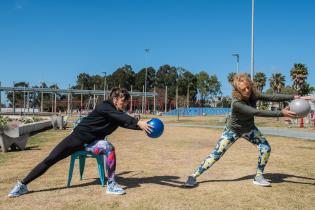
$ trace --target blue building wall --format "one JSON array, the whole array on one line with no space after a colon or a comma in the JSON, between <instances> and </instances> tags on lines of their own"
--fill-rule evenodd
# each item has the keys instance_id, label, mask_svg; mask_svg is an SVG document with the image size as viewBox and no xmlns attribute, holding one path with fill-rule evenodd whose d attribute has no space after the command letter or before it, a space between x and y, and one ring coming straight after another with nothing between
<instances>
[{"instance_id":1,"label":"blue building wall","mask_svg":"<svg viewBox=\"0 0 315 210\"><path fill-rule=\"evenodd\" d=\"M164 115L169 116L177 116L179 111L179 115L182 116L195 116L214 115L225 115L225 114L230 112L231 109L229 108L179 108L177 113L177 109L172 110L165 113L164 114Z\"/></svg>"}]
</instances>

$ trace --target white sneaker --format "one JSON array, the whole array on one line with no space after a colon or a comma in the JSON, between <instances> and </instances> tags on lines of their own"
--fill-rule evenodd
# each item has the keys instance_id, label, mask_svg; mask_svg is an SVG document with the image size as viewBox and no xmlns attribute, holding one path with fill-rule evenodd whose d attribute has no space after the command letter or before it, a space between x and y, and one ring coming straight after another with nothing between
<instances>
[{"instance_id":1,"label":"white sneaker","mask_svg":"<svg viewBox=\"0 0 315 210\"><path fill-rule=\"evenodd\" d=\"M116 183L118 182L112 181L111 182L107 182L107 188L106 193L109 194L121 195L125 194L125 191Z\"/></svg>"},{"instance_id":2,"label":"white sneaker","mask_svg":"<svg viewBox=\"0 0 315 210\"><path fill-rule=\"evenodd\" d=\"M264 178L263 175L259 175L255 177L253 181L253 184L260 186L265 186L263 187L271 186L271 183Z\"/></svg>"},{"instance_id":3,"label":"white sneaker","mask_svg":"<svg viewBox=\"0 0 315 210\"><path fill-rule=\"evenodd\" d=\"M24 194L28 193L28 191L27 186L19 181L17 181L16 185L14 187L8 195L8 197L17 197Z\"/></svg>"}]
</instances>

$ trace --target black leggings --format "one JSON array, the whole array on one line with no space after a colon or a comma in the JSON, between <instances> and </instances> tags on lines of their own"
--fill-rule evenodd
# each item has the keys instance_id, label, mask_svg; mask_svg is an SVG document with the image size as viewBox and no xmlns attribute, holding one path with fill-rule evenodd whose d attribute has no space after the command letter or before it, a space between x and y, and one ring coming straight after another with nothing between
<instances>
[{"instance_id":1,"label":"black leggings","mask_svg":"<svg viewBox=\"0 0 315 210\"><path fill-rule=\"evenodd\" d=\"M29 183L43 174L53 165L59 161L69 156L73 153L84 148L84 144L87 143L81 140L73 133L70 134L70 135L65 138L52 150L50 154L29 173L22 181L23 184L27 184Z\"/></svg>"}]
</instances>

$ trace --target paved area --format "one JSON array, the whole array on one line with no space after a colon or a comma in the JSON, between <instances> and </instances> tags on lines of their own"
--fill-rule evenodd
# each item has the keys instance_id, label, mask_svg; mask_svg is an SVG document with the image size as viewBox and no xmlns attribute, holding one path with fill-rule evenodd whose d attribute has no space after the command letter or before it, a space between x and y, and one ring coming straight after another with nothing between
<instances>
[{"instance_id":1,"label":"paved area","mask_svg":"<svg viewBox=\"0 0 315 210\"><path fill-rule=\"evenodd\" d=\"M280 136L297 138L302 139L311 140L315 140L315 131L313 132L299 131L295 130L291 130L288 128L279 128L263 127L259 127L259 128L263 134L268 135ZM217 128L224 128L224 126L219 126L203 125L183 124L166 124L166 126L191 127Z\"/></svg>"}]
</instances>

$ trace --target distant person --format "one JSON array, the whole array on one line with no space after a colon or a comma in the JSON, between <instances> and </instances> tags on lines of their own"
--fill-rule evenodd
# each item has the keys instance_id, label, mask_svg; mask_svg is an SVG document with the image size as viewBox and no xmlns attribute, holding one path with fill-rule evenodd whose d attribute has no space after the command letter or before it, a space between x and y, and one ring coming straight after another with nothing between
<instances>
[{"instance_id":1,"label":"distant person","mask_svg":"<svg viewBox=\"0 0 315 210\"><path fill-rule=\"evenodd\" d=\"M278 102L292 100L301 96L299 96L278 94L268 95L256 92L253 83L247 74L239 74L235 76L234 75L231 110L231 114L227 119L223 133L219 139L216 146L201 164L187 180L185 184L186 187L194 187L197 183L196 178L213 165L217 161L218 161L233 143L241 137L247 140L258 147L259 153L258 163L255 177L253 183L260 186L271 186L270 182L264 178L263 173L269 157L270 156L271 148L268 142L256 126L254 122L254 116L269 117L295 117L296 113L290 111L286 108L279 111L260 110L256 109L256 104L257 100L268 101L276 101ZM301 97L305 99L309 99L309 97Z\"/></svg>"},{"instance_id":2,"label":"distant person","mask_svg":"<svg viewBox=\"0 0 315 210\"><path fill-rule=\"evenodd\" d=\"M130 96L127 90L119 88L114 88L111 92L108 100L96 106L94 110L86 117L85 116L75 128L72 133L61 141L42 162L41 162L21 181L17 181L17 183L8 195L10 197L16 197L24 194L28 192L27 185L34 180L43 174L53 165L59 161L69 156L76 151L83 150L85 144L89 144L91 149L95 140L103 139L108 135L115 131L119 127L137 130L143 130L146 132L150 133L152 127L143 120L138 120L135 118L130 116L123 112L129 103ZM114 178L114 173L112 173L107 182L107 193L116 194L123 194L124 190L117 184ZM104 152L109 154L113 172L115 168L112 158L115 158L115 154L111 144L105 142L103 149L105 149Z\"/></svg>"}]
</instances>

